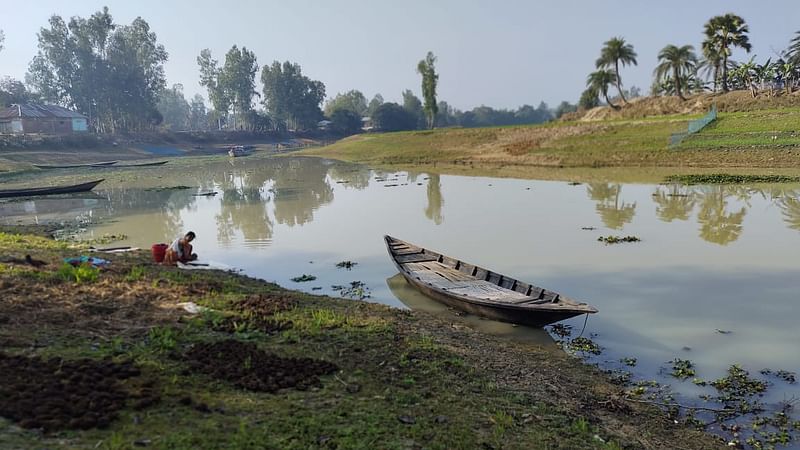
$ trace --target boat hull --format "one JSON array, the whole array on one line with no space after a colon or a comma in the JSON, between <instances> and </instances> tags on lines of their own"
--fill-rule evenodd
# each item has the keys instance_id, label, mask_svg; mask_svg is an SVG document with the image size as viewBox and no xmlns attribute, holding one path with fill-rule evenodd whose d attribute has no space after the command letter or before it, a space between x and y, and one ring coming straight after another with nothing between
<instances>
[{"instance_id":1,"label":"boat hull","mask_svg":"<svg viewBox=\"0 0 800 450\"><path fill-rule=\"evenodd\" d=\"M0 198L26 197L33 196L53 195L86 192L90 191L104 180L98 180L90 182L75 185L40 188L34 188L10 190L0 190Z\"/></svg>"},{"instance_id":2,"label":"boat hull","mask_svg":"<svg viewBox=\"0 0 800 450\"><path fill-rule=\"evenodd\" d=\"M409 284L427 296L441 303L464 312L494 320L536 327L540 327L576 316L598 312L589 305L572 300L555 293L444 255L386 236L387 248L396 267Z\"/></svg>"},{"instance_id":3,"label":"boat hull","mask_svg":"<svg viewBox=\"0 0 800 450\"><path fill-rule=\"evenodd\" d=\"M106 161L108 162L92 163L83 164L65 165L42 165L34 164L34 167L41 169L57 169L80 168L89 168L106 167L111 166L117 163L119 161Z\"/></svg>"},{"instance_id":4,"label":"boat hull","mask_svg":"<svg viewBox=\"0 0 800 450\"><path fill-rule=\"evenodd\" d=\"M406 280L410 284L427 296L443 304L467 313L493 320L535 327L542 327L583 314L583 312L557 312L543 311L527 312L514 308L506 308L470 303L443 293L420 282L401 270L400 272Z\"/></svg>"}]
</instances>

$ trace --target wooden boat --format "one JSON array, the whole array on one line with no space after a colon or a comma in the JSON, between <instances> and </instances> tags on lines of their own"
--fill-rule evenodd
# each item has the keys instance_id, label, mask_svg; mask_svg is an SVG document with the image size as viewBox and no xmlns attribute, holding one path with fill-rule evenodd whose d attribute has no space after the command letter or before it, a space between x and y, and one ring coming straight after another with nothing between
<instances>
[{"instance_id":1,"label":"wooden boat","mask_svg":"<svg viewBox=\"0 0 800 450\"><path fill-rule=\"evenodd\" d=\"M170 161L167 160L163 161L143 163L127 164L115 166L120 168L139 167L147 167L160 166L165 164Z\"/></svg>"},{"instance_id":2,"label":"wooden boat","mask_svg":"<svg viewBox=\"0 0 800 450\"><path fill-rule=\"evenodd\" d=\"M74 168L97 167L104 167L111 166L117 163L119 161L106 161L108 162L90 163L81 164L65 165L42 165L34 164L34 167L41 169L61 169Z\"/></svg>"},{"instance_id":3,"label":"wooden boat","mask_svg":"<svg viewBox=\"0 0 800 450\"><path fill-rule=\"evenodd\" d=\"M539 327L583 314L597 313L597 309L585 303L580 303L551 291L488 270L409 243L386 235L385 241L391 257L400 272L409 283L425 294L442 303L469 313L500 321Z\"/></svg>"},{"instance_id":4,"label":"wooden boat","mask_svg":"<svg viewBox=\"0 0 800 450\"><path fill-rule=\"evenodd\" d=\"M0 190L0 198L35 196L51 195L75 193L91 191L95 187L104 180L100 180L74 185L47 187L32 188L5 190Z\"/></svg>"},{"instance_id":5,"label":"wooden boat","mask_svg":"<svg viewBox=\"0 0 800 450\"><path fill-rule=\"evenodd\" d=\"M229 156L234 157L247 156L252 153L252 146L247 146L237 145L235 146L230 146L228 152Z\"/></svg>"}]
</instances>

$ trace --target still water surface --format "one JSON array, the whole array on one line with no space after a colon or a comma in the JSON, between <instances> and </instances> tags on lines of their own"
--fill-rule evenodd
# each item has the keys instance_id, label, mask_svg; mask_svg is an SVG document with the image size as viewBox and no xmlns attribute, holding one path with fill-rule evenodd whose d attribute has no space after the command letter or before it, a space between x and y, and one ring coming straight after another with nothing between
<instances>
[{"instance_id":1,"label":"still water surface","mask_svg":"<svg viewBox=\"0 0 800 450\"><path fill-rule=\"evenodd\" d=\"M245 159L211 165L200 173L187 174L170 181L192 187L188 190L100 189L98 197L0 203L3 221L88 217L105 222L91 228L85 237L124 233L128 244L148 248L154 242L167 242L188 229L197 232L196 248L202 258L242 269L245 273L309 292L339 295L333 286L363 281L371 293L370 300L395 306L421 308L485 330L541 344L554 345L545 332L458 316L407 287L386 254L382 237L388 234L547 288L598 307L599 313L589 318L584 335L593 337L605 350L595 361L608 368L620 367L619 358L636 356L635 378L668 380L676 391L691 397L700 391L690 381L680 382L667 376L672 358L692 359L700 377L709 380L720 377L731 364L738 363L755 375L763 368L800 372L800 339L797 332L800 302L800 185L691 186L603 183L588 184L376 171L366 167L313 158ZM774 385L765 400L773 403L800 395L798 387L773 378ZM643 242L606 246L596 238L609 235L637 235ZM304 274L315 275L316 281L295 284L291 278ZM352 270L336 269L335 264L346 259L358 263ZM584 316L567 321L577 333L584 325ZM216 197L198 197L193 194L217 190Z\"/></svg>"}]
</instances>

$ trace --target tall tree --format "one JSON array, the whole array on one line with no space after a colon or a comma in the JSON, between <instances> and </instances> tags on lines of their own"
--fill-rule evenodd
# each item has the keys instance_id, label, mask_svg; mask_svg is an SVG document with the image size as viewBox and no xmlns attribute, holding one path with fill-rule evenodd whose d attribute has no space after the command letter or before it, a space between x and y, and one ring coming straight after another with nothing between
<instances>
[{"instance_id":1,"label":"tall tree","mask_svg":"<svg viewBox=\"0 0 800 450\"><path fill-rule=\"evenodd\" d=\"M414 94L411 90L406 89L402 93L403 102L402 107L417 119L418 128L424 128L426 125L426 115L424 111L422 101L417 97ZM437 112L438 110L438 104L437 106Z\"/></svg>"},{"instance_id":2,"label":"tall tree","mask_svg":"<svg viewBox=\"0 0 800 450\"><path fill-rule=\"evenodd\" d=\"M436 92L439 76L436 72L435 67L436 58L433 53L429 51L424 59L419 62L417 67L417 71L422 77L422 93L424 101L424 110L427 116L428 124L428 128L432 129L435 125L435 121L438 110L436 98Z\"/></svg>"},{"instance_id":3,"label":"tall tree","mask_svg":"<svg viewBox=\"0 0 800 450\"><path fill-rule=\"evenodd\" d=\"M720 55L722 59L721 63L722 71L722 88L724 92L728 92L728 59L731 54L731 47L740 47L749 53L751 49L751 45L747 33L749 33L749 28L742 17L729 13L724 15L712 17L705 25L704 31L706 38L703 44L704 49L708 46L710 50Z\"/></svg>"},{"instance_id":4,"label":"tall tree","mask_svg":"<svg viewBox=\"0 0 800 450\"><path fill-rule=\"evenodd\" d=\"M0 29L0 51L2 51L4 49L4 45L3 47L5 37L4 33L2 29Z\"/></svg>"},{"instance_id":5,"label":"tall tree","mask_svg":"<svg viewBox=\"0 0 800 450\"><path fill-rule=\"evenodd\" d=\"M162 126L168 129L175 130L185 130L190 128L190 105L186 100L183 91L183 86L180 84L175 84L169 89L165 89L160 93L157 106L158 110L163 118Z\"/></svg>"},{"instance_id":6,"label":"tall tree","mask_svg":"<svg viewBox=\"0 0 800 450\"><path fill-rule=\"evenodd\" d=\"M230 103L233 108L233 126L237 127L236 119L238 115L246 119L252 109L252 99L257 93L255 89L255 76L258 70L258 64L254 53L245 47L239 48L235 45L226 53L225 62L218 75L218 84L225 93L226 97L230 99Z\"/></svg>"},{"instance_id":7,"label":"tall tree","mask_svg":"<svg viewBox=\"0 0 800 450\"><path fill-rule=\"evenodd\" d=\"M330 100L326 102L324 112L327 117L331 117L334 112L339 109L345 109L353 112L361 117L367 114L368 107L366 98L363 93L357 90L351 90L344 93L339 93Z\"/></svg>"},{"instance_id":8,"label":"tall tree","mask_svg":"<svg viewBox=\"0 0 800 450\"><path fill-rule=\"evenodd\" d=\"M218 61L213 59L209 49L203 49L197 59L200 71L200 85L206 87L209 99L214 109L217 120L218 129L222 129L222 118L227 115L230 108L231 100L229 96L229 92L225 89L224 83L220 80L222 71L218 66Z\"/></svg>"},{"instance_id":9,"label":"tall tree","mask_svg":"<svg viewBox=\"0 0 800 450\"><path fill-rule=\"evenodd\" d=\"M199 94L195 94L190 103L189 124L191 130L204 130L208 129L208 116L205 103L203 97Z\"/></svg>"},{"instance_id":10,"label":"tall tree","mask_svg":"<svg viewBox=\"0 0 800 450\"><path fill-rule=\"evenodd\" d=\"M589 89L597 95L602 95L608 105L615 109L619 107L611 102L608 96L608 88L610 84L615 84L617 80L615 72L607 69L602 69L591 73L587 78L587 85Z\"/></svg>"},{"instance_id":11,"label":"tall tree","mask_svg":"<svg viewBox=\"0 0 800 450\"><path fill-rule=\"evenodd\" d=\"M625 103L627 103L621 85L620 66L637 65L636 54L632 45L625 42L624 38L618 37L614 37L604 43L604 47L601 50L601 55L596 62L596 67L600 69L613 67L615 76L615 83L621 99Z\"/></svg>"},{"instance_id":12,"label":"tall tree","mask_svg":"<svg viewBox=\"0 0 800 450\"><path fill-rule=\"evenodd\" d=\"M37 96L28 90L24 84L18 80L10 77L0 78L0 108L15 104L29 103L37 100Z\"/></svg>"},{"instance_id":13,"label":"tall tree","mask_svg":"<svg viewBox=\"0 0 800 450\"><path fill-rule=\"evenodd\" d=\"M263 102L270 114L288 127L296 129L307 129L314 128L323 115L320 107L325 97L325 86L321 81L313 80L302 74L301 68L298 64L287 61L282 64L275 60L271 65L265 65L262 70L261 80L263 85Z\"/></svg>"},{"instance_id":14,"label":"tall tree","mask_svg":"<svg viewBox=\"0 0 800 450\"><path fill-rule=\"evenodd\" d=\"M694 47L690 45L686 45L679 47L672 45L667 45L659 52L658 57L659 62L654 71L655 78L662 81L671 75L674 81L676 94L680 99L685 100L682 91L681 80L685 78L696 70L697 58L694 52Z\"/></svg>"},{"instance_id":15,"label":"tall tree","mask_svg":"<svg viewBox=\"0 0 800 450\"><path fill-rule=\"evenodd\" d=\"M169 57L163 46L158 44L156 35L145 21L138 17L129 25L115 25L107 7L88 18L74 17L67 23L58 15L51 16L48 28L42 28L38 34L39 50L30 65L27 80L46 99L78 110L88 115L98 131L136 130L150 127L160 121L160 115L156 109L157 97L165 85L164 64Z\"/></svg>"},{"instance_id":16,"label":"tall tree","mask_svg":"<svg viewBox=\"0 0 800 450\"><path fill-rule=\"evenodd\" d=\"M376 110L384 103L384 99L381 94L377 93L370 101L368 105L367 112L368 116L372 117Z\"/></svg>"}]
</instances>

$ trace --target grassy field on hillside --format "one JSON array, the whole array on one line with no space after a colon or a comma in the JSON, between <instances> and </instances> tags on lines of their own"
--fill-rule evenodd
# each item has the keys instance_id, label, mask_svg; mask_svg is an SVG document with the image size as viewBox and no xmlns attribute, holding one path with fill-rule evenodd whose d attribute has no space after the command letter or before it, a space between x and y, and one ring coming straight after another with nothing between
<instances>
[{"instance_id":1,"label":"grassy field on hillside","mask_svg":"<svg viewBox=\"0 0 800 450\"><path fill-rule=\"evenodd\" d=\"M448 129L360 135L348 138L326 147L311 150L304 153L376 165L415 166L436 166L440 168L467 167L479 169L513 167L518 173L521 168L546 167L587 168L610 167L739 168L795 168L800 160L800 108L720 113L718 120L699 133L688 138L677 148L668 148L671 134L685 131L689 121L701 117L701 114L668 115L642 119L557 122L543 125L470 129Z\"/></svg>"}]
</instances>

